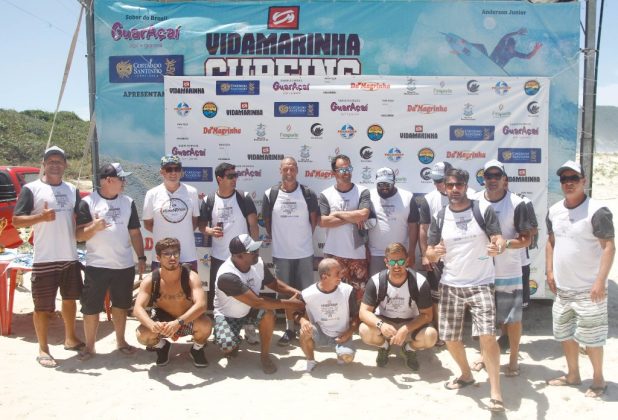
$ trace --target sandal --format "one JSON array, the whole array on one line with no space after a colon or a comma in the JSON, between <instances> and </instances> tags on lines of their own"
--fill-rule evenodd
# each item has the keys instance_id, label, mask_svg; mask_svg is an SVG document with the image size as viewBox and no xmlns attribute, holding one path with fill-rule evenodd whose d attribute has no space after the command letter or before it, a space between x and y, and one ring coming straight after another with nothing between
<instances>
[{"instance_id":1,"label":"sandal","mask_svg":"<svg viewBox=\"0 0 618 420\"><path fill-rule=\"evenodd\" d=\"M469 381L464 381L463 379L459 378L454 378L453 380L449 381L444 384L444 387L449 390L456 390L464 388L475 383L475 380L473 379Z\"/></svg>"},{"instance_id":2,"label":"sandal","mask_svg":"<svg viewBox=\"0 0 618 420\"><path fill-rule=\"evenodd\" d=\"M546 384L550 386L570 386L575 387L581 385L581 381L570 383L572 382L568 382L567 378L564 374L563 376L557 378L546 380Z\"/></svg>"},{"instance_id":3,"label":"sandal","mask_svg":"<svg viewBox=\"0 0 618 420\"><path fill-rule=\"evenodd\" d=\"M607 383L606 385L597 387L593 386L589 387L585 394L586 397L593 398L598 398L602 396L606 393L607 389Z\"/></svg>"},{"instance_id":4,"label":"sandal","mask_svg":"<svg viewBox=\"0 0 618 420\"><path fill-rule=\"evenodd\" d=\"M42 356L37 356L36 359L40 366L47 368L54 368L58 366L58 364L54 358L52 356L48 355L44 355Z\"/></svg>"},{"instance_id":5,"label":"sandal","mask_svg":"<svg viewBox=\"0 0 618 420\"><path fill-rule=\"evenodd\" d=\"M520 368L518 367L514 369L512 369L509 367L506 368L505 375L507 377L516 377L520 375Z\"/></svg>"},{"instance_id":6,"label":"sandal","mask_svg":"<svg viewBox=\"0 0 618 420\"><path fill-rule=\"evenodd\" d=\"M489 410L493 412L503 412L505 411L504 402L496 399L490 399L490 404L488 407Z\"/></svg>"},{"instance_id":7,"label":"sandal","mask_svg":"<svg viewBox=\"0 0 618 420\"><path fill-rule=\"evenodd\" d=\"M474 362L470 367L471 370L477 372L481 371L481 370L485 369L485 365L483 361L476 361L478 362Z\"/></svg>"}]
</instances>

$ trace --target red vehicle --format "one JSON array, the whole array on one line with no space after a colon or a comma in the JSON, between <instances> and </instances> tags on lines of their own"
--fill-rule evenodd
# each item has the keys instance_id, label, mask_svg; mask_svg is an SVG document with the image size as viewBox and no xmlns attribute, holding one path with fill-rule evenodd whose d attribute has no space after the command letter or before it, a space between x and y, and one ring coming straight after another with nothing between
<instances>
[{"instance_id":1,"label":"red vehicle","mask_svg":"<svg viewBox=\"0 0 618 420\"><path fill-rule=\"evenodd\" d=\"M23 185L39 178L39 173L40 169L36 167L16 166L0 166L0 227L4 226L4 230L0 229L0 245L10 248L15 248L23 243L19 236L19 232L13 227L12 220L15 206ZM89 194L89 192L80 191L80 195L83 197Z\"/></svg>"}]
</instances>

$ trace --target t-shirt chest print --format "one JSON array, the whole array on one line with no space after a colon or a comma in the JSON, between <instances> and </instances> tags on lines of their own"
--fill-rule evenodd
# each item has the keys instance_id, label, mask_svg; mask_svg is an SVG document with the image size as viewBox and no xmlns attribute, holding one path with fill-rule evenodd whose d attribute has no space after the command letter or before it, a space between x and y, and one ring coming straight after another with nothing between
<instances>
[{"instance_id":1,"label":"t-shirt chest print","mask_svg":"<svg viewBox=\"0 0 618 420\"><path fill-rule=\"evenodd\" d=\"M386 299L386 306L387 308L392 310L393 311L398 311L402 309L404 304L404 299L402 296L398 296L390 297L387 294Z\"/></svg>"},{"instance_id":2,"label":"t-shirt chest print","mask_svg":"<svg viewBox=\"0 0 618 420\"><path fill-rule=\"evenodd\" d=\"M169 197L169 199L163 203L161 207L160 212L163 218L167 221L171 223L177 223L181 222L185 218L188 213L189 209L187 204L182 199L173 197Z\"/></svg>"},{"instance_id":3,"label":"t-shirt chest print","mask_svg":"<svg viewBox=\"0 0 618 420\"><path fill-rule=\"evenodd\" d=\"M117 224L120 222L121 210L119 207L114 207L110 205L107 210L105 216L104 216L106 223L111 224Z\"/></svg>"},{"instance_id":4,"label":"t-shirt chest print","mask_svg":"<svg viewBox=\"0 0 618 420\"><path fill-rule=\"evenodd\" d=\"M298 207L296 202L287 200L283 200L280 205L282 206L280 207L281 213L281 217L298 217L298 214L296 214L296 211Z\"/></svg>"},{"instance_id":5,"label":"t-shirt chest print","mask_svg":"<svg viewBox=\"0 0 618 420\"><path fill-rule=\"evenodd\" d=\"M73 211L70 201L68 197L64 192L63 190L59 189L53 188L53 192L55 199L57 207L55 210L58 211Z\"/></svg>"},{"instance_id":6,"label":"t-shirt chest print","mask_svg":"<svg viewBox=\"0 0 618 420\"><path fill-rule=\"evenodd\" d=\"M327 321L332 320L337 312L338 308L338 303L333 302L329 301L320 305L321 322L322 321Z\"/></svg>"},{"instance_id":7,"label":"t-shirt chest print","mask_svg":"<svg viewBox=\"0 0 618 420\"><path fill-rule=\"evenodd\" d=\"M471 220L469 217L455 216L455 222L457 229L463 233L468 231L468 225Z\"/></svg>"}]
</instances>

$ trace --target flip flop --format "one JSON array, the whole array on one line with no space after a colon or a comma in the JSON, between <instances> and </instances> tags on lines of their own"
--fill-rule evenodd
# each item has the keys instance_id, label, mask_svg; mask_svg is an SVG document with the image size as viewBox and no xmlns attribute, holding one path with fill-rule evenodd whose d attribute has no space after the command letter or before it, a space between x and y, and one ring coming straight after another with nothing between
<instances>
[{"instance_id":1,"label":"flip flop","mask_svg":"<svg viewBox=\"0 0 618 420\"><path fill-rule=\"evenodd\" d=\"M81 351L86 346L85 343L81 342L83 343L78 343L78 344L71 347L65 345L64 348L64 350L71 351Z\"/></svg>"},{"instance_id":2,"label":"flip flop","mask_svg":"<svg viewBox=\"0 0 618 420\"><path fill-rule=\"evenodd\" d=\"M567 386L576 387L580 385L581 385L581 381L572 383L567 380L566 376L562 376L557 378L550 379L546 381L546 384L550 386Z\"/></svg>"},{"instance_id":3,"label":"flip flop","mask_svg":"<svg viewBox=\"0 0 618 420\"><path fill-rule=\"evenodd\" d=\"M503 412L505 411L504 402L496 399L490 399L490 404L488 407L489 410L493 412Z\"/></svg>"},{"instance_id":4,"label":"flip flop","mask_svg":"<svg viewBox=\"0 0 618 420\"><path fill-rule=\"evenodd\" d=\"M485 369L485 365L484 362L480 361L476 361L478 362L474 362L470 367L471 370L477 372L481 371L481 370Z\"/></svg>"},{"instance_id":5,"label":"flip flop","mask_svg":"<svg viewBox=\"0 0 618 420\"><path fill-rule=\"evenodd\" d=\"M88 351L83 351L79 353L78 359L83 362L87 361L95 357L95 353L92 353Z\"/></svg>"},{"instance_id":6,"label":"flip flop","mask_svg":"<svg viewBox=\"0 0 618 420\"><path fill-rule=\"evenodd\" d=\"M277 368L273 361L269 358L267 359L263 359L261 360L262 370L265 374L274 374L277 370Z\"/></svg>"},{"instance_id":7,"label":"flip flop","mask_svg":"<svg viewBox=\"0 0 618 420\"><path fill-rule=\"evenodd\" d=\"M475 380L473 379L469 381L465 381L460 378L454 378L453 380L449 381L444 384L444 387L449 390L456 390L464 388L475 383Z\"/></svg>"},{"instance_id":8,"label":"flip flop","mask_svg":"<svg viewBox=\"0 0 618 420\"><path fill-rule=\"evenodd\" d=\"M135 347L131 345L128 344L117 348L118 351L125 355L131 355L136 353L138 349Z\"/></svg>"},{"instance_id":9,"label":"flip flop","mask_svg":"<svg viewBox=\"0 0 618 420\"><path fill-rule=\"evenodd\" d=\"M46 356L37 356L36 359L40 366L47 368L54 368L58 366L58 364L54 358L48 355L44 355Z\"/></svg>"},{"instance_id":10,"label":"flip flop","mask_svg":"<svg viewBox=\"0 0 618 420\"><path fill-rule=\"evenodd\" d=\"M505 375L507 377L516 377L520 375L520 368L512 369L509 367L506 368Z\"/></svg>"},{"instance_id":11,"label":"flip flop","mask_svg":"<svg viewBox=\"0 0 618 420\"><path fill-rule=\"evenodd\" d=\"M606 385L598 387L593 386L589 387L585 394L586 397L593 398L598 398L606 394L607 388L607 383Z\"/></svg>"}]
</instances>

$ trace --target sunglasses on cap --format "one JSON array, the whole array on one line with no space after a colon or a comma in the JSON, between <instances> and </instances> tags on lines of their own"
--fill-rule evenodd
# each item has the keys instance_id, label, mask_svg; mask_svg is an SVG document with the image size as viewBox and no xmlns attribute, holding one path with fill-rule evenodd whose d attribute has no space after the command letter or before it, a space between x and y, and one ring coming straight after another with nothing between
<instances>
[{"instance_id":1,"label":"sunglasses on cap","mask_svg":"<svg viewBox=\"0 0 618 420\"><path fill-rule=\"evenodd\" d=\"M392 267L396 266L404 266L406 262L406 259L399 259L397 260L391 259L388 261L388 265Z\"/></svg>"},{"instance_id":2,"label":"sunglasses on cap","mask_svg":"<svg viewBox=\"0 0 618 420\"><path fill-rule=\"evenodd\" d=\"M178 173L182 172L182 167L180 166L165 166L164 169L166 173L171 173L176 172Z\"/></svg>"},{"instance_id":3,"label":"sunglasses on cap","mask_svg":"<svg viewBox=\"0 0 618 420\"><path fill-rule=\"evenodd\" d=\"M487 180L498 180L502 178L503 174L501 173L495 172L491 173L487 172L488 173L484 173L483 178Z\"/></svg>"},{"instance_id":4,"label":"sunglasses on cap","mask_svg":"<svg viewBox=\"0 0 618 420\"><path fill-rule=\"evenodd\" d=\"M570 176L561 176L560 178L560 182L561 184L565 184L571 182L579 182L579 180L583 178L578 175L572 175Z\"/></svg>"},{"instance_id":5,"label":"sunglasses on cap","mask_svg":"<svg viewBox=\"0 0 618 420\"><path fill-rule=\"evenodd\" d=\"M339 168L334 169L336 170L334 171L340 174L351 174L353 170L353 167L351 166L347 167Z\"/></svg>"}]
</instances>

